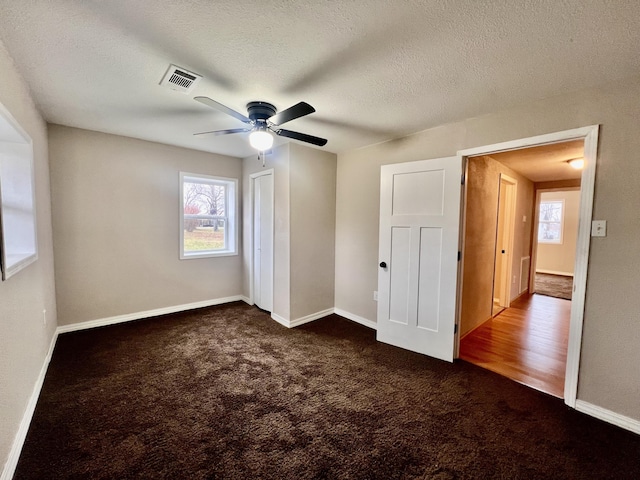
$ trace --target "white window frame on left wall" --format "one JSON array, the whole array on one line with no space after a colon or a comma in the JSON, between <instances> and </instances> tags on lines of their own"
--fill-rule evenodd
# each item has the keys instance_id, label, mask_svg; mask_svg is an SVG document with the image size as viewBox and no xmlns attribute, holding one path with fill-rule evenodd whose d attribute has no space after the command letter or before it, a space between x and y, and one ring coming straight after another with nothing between
<instances>
[{"instance_id":1,"label":"white window frame on left wall","mask_svg":"<svg viewBox=\"0 0 640 480\"><path fill-rule=\"evenodd\" d=\"M179 200L180 204L180 260L188 259L205 258L238 255L238 224L237 220L238 190L238 179L200 174L180 172L180 196ZM195 252L185 252L184 243L184 226L185 222L184 203L184 186L186 182L194 183L215 184L223 184L226 188L225 205L226 211L222 219L225 223L225 249L207 250ZM214 215L210 218L218 217Z\"/></svg>"},{"instance_id":2,"label":"white window frame on left wall","mask_svg":"<svg viewBox=\"0 0 640 480\"><path fill-rule=\"evenodd\" d=\"M36 219L33 145L30 136L24 131L6 108L0 104L0 262L2 273L2 280L6 280L38 259Z\"/></svg>"}]
</instances>

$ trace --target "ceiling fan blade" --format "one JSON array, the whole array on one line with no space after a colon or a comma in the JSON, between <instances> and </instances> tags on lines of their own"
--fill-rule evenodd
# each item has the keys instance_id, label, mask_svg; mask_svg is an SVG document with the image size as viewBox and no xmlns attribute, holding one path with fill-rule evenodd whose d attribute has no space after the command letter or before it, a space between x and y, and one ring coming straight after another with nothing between
<instances>
[{"instance_id":1,"label":"ceiling fan blade","mask_svg":"<svg viewBox=\"0 0 640 480\"><path fill-rule=\"evenodd\" d=\"M252 123L251 119L240 113L218 102L207 97L202 96L194 97L194 101L195 100L208 106L218 110L231 116L245 123Z\"/></svg>"},{"instance_id":2,"label":"ceiling fan blade","mask_svg":"<svg viewBox=\"0 0 640 480\"><path fill-rule=\"evenodd\" d=\"M194 135L202 135L206 134L221 135L231 134L251 131L251 129L247 128L239 128L235 129L231 129L212 131L194 133Z\"/></svg>"},{"instance_id":3,"label":"ceiling fan blade","mask_svg":"<svg viewBox=\"0 0 640 480\"><path fill-rule=\"evenodd\" d=\"M301 102L289 108L284 110L269 118L270 122L275 125L281 125L285 123L295 119L315 112L315 110L312 106L305 102Z\"/></svg>"},{"instance_id":4,"label":"ceiling fan blade","mask_svg":"<svg viewBox=\"0 0 640 480\"><path fill-rule=\"evenodd\" d=\"M323 146L327 144L327 139L325 139L302 133L283 129L278 129L273 131L278 135L294 139L313 144L319 146Z\"/></svg>"}]
</instances>

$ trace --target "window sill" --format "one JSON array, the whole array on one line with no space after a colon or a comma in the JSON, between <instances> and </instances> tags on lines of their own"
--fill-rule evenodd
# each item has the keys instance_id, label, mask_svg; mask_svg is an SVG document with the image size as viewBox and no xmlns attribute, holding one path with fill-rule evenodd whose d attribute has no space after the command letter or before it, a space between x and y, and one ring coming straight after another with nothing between
<instances>
[{"instance_id":1,"label":"window sill","mask_svg":"<svg viewBox=\"0 0 640 480\"><path fill-rule=\"evenodd\" d=\"M223 250L225 251L218 251L214 252L208 251L203 252L183 253L180 256L180 260L200 259L205 258L212 258L219 257L234 256L238 255L238 251Z\"/></svg>"}]
</instances>

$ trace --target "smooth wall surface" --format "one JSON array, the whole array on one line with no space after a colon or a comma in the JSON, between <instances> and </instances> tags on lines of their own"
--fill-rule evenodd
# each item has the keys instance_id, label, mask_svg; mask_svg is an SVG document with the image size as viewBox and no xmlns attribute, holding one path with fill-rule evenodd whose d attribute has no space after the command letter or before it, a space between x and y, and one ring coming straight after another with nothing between
<instances>
[{"instance_id":1,"label":"smooth wall surface","mask_svg":"<svg viewBox=\"0 0 640 480\"><path fill-rule=\"evenodd\" d=\"M521 262L521 257L529 257L534 196L532 182L488 156L469 158L466 185L466 204L464 262L460 333L464 335L490 318L492 314L497 218L500 181L500 174L504 173L517 181L513 246L511 272L511 300L518 296ZM525 215L528 221L522 221Z\"/></svg>"},{"instance_id":2,"label":"smooth wall surface","mask_svg":"<svg viewBox=\"0 0 640 480\"><path fill-rule=\"evenodd\" d=\"M291 156L290 182L291 194L291 319L297 319L320 312L334 307L335 251L335 187L337 158L335 154L297 144L292 142L290 146Z\"/></svg>"},{"instance_id":3,"label":"smooth wall surface","mask_svg":"<svg viewBox=\"0 0 640 480\"><path fill-rule=\"evenodd\" d=\"M179 260L179 218L181 205L179 197L179 171L239 179L240 198L242 161L238 159L107 134L50 124L49 133L57 296L59 323L63 325L238 295L242 293L242 254L226 257Z\"/></svg>"},{"instance_id":4,"label":"smooth wall surface","mask_svg":"<svg viewBox=\"0 0 640 480\"><path fill-rule=\"evenodd\" d=\"M638 398L640 351L637 347L640 341L640 297L636 293L640 278L640 224L637 220L637 207L640 203L639 135L637 129L640 119L640 77L627 81L539 101L508 110L437 127L398 140L343 153L338 156L336 237L336 307L373 321L376 317L376 306L371 294L377 287L377 267L380 165L454 155L459 150L596 124L601 124L593 218L607 220L607 237L591 239L578 394L579 399L640 421L640 405Z\"/></svg>"},{"instance_id":5,"label":"smooth wall surface","mask_svg":"<svg viewBox=\"0 0 640 480\"><path fill-rule=\"evenodd\" d=\"M47 127L30 96L27 86L16 69L4 45L0 42L0 70L2 74L0 85L0 102L11 114L17 122L29 135L33 141L37 230L38 259L33 263L7 280L0 282L0 474L5 465L34 387L45 361L57 325L55 296L53 251L51 227L50 193L47 136ZM46 309L46 323L43 321Z\"/></svg>"},{"instance_id":6,"label":"smooth wall surface","mask_svg":"<svg viewBox=\"0 0 640 480\"><path fill-rule=\"evenodd\" d=\"M564 213L562 243L558 244L546 243L539 242L538 245L536 263L536 271L545 273L549 273L565 275L573 275L576 253L576 247L578 228L580 194L580 190L571 191L541 192L541 201L547 201L560 200L564 202Z\"/></svg>"}]
</instances>

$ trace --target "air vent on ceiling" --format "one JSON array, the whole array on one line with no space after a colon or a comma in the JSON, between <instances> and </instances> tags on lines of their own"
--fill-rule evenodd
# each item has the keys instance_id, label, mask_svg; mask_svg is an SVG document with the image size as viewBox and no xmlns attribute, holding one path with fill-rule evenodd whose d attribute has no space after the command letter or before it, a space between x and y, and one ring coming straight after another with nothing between
<instances>
[{"instance_id":1,"label":"air vent on ceiling","mask_svg":"<svg viewBox=\"0 0 640 480\"><path fill-rule=\"evenodd\" d=\"M174 65L170 65L160 84L162 86L166 86L172 89L186 94L191 92L198 82L202 77L199 75L182 68Z\"/></svg>"}]
</instances>

